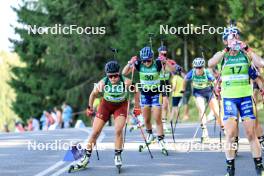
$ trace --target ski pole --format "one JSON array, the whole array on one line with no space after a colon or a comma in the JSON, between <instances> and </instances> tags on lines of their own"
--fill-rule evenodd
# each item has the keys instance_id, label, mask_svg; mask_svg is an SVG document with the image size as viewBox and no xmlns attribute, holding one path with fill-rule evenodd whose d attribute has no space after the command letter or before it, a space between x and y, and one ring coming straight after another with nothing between
<instances>
[{"instance_id":1,"label":"ski pole","mask_svg":"<svg viewBox=\"0 0 264 176\"><path fill-rule=\"evenodd\" d=\"M98 161L100 158L99 157L99 153L97 147L97 143L96 141L95 148ZM93 117L92 115L92 119L91 117L92 121L92 125L95 117L95 113Z\"/></svg>"},{"instance_id":2,"label":"ski pole","mask_svg":"<svg viewBox=\"0 0 264 176\"><path fill-rule=\"evenodd\" d=\"M216 129L216 120L217 120L215 116L214 119L214 135L215 137ZM204 53L205 49L204 48L200 47L201 51L201 54L204 59L205 59L205 57Z\"/></svg>"},{"instance_id":3,"label":"ski pole","mask_svg":"<svg viewBox=\"0 0 264 176\"><path fill-rule=\"evenodd\" d=\"M129 115L130 105L130 93L128 96L128 100L127 113L127 117L125 127L124 136L123 147L123 149L126 141L127 126L128 124ZM133 82L134 77L134 73L135 67L132 67L132 68L131 82Z\"/></svg>"},{"instance_id":4,"label":"ski pole","mask_svg":"<svg viewBox=\"0 0 264 176\"><path fill-rule=\"evenodd\" d=\"M195 138L201 125L200 123L199 126L197 126L196 130L193 136L191 142L190 140L190 144L187 152L189 153L191 149L191 145ZM209 104L213 96L213 93L212 93L209 98L209 100L202 115L200 122L201 120L201 124L202 123L204 116L209 106Z\"/></svg>"},{"instance_id":5,"label":"ski pole","mask_svg":"<svg viewBox=\"0 0 264 176\"><path fill-rule=\"evenodd\" d=\"M174 134L176 130L176 126L178 122L180 113L180 107L181 107L180 105L178 111L177 115L176 120L174 124Z\"/></svg>"},{"instance_id":6,"label":"ski pole","mask_svg":"<svg viewBox=\"0 0 264 176\"><path fill-rule=\"evenodd\" d=\"M206 106L201 118L201 123L203 119L207 109L209 106L209 104L213 96L213 91L209 98L209 100ZM197 127L192 139L192 141L190 141L190 143L189 148L187 152L189 153L191 149L191 146L192 142L195 138L197 134L200 127L200 123L198 127ZM219 76L217 80L217 82L219 82L221 77ZM227 61L225 59L225 61L222 68L224 67ZM221 70L222 72L222 69Z\"/></svg>"},{"instance_id":7,"label":"ski pole","mask_svg":"<svg viewBox=\"0 0 264 176\"><path fill-rule=\"evenodd\" d=\"M139 129L140 127L141 134L145 143L146 146L150 155L151 159L153 159L153 156L149 148L149 144L148 144L145 136L141 125L139 120L137 116L134 115L134 119L135 117L137 122Z\"/></svg>"}]
</instances>

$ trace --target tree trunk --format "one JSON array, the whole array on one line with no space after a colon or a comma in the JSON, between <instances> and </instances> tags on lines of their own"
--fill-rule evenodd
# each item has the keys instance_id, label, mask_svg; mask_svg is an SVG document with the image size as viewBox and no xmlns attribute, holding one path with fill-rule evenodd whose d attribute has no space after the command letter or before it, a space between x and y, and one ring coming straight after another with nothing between
<instances>
[{"instance_id":1,"label":"tree trunk","mask_svg":"<svg viewBox=\"0 0 264 176\"><path fill-rule=\"evenodd\" d=\"M184 69L187 70L188 70L188 53L187 46L188 48L187 43L187 38L188 37L184 36Z\"/></svg>"}]
</instances>

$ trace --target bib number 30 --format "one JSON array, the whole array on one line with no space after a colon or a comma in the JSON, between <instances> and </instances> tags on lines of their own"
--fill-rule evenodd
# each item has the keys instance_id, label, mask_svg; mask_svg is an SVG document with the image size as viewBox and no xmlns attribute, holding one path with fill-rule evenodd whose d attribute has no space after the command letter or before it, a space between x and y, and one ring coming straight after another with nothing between
<instances>
[{"instance_id":1,"label":"bib number 30","mask_svg":"<svg viewBox=\"0 0 264 176\"><path fill-rule=\"evenodd\" d=\"M154 78L154 76L152 75L145 75L145 79L148 80L153 80Z\"/></svg>"}]
</instances>

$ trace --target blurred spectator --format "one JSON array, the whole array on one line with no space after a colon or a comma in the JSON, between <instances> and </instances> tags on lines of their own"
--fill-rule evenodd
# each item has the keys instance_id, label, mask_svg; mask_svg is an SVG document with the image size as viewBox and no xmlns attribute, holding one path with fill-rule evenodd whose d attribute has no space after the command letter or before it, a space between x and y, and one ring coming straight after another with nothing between
<instances>
[{"instance_id":1,"label":"blurred spectator","mask_svg":"<svg viewBox=\"0 0 264 176\"><path fill-rule=\"evenodd\" d=\"M54 107L54 110L56 114L58 126L58 128L62 128L62 121L63 123L62 116L62 109L57 107Z\"/></svg>"},{"instance_id":2,"label":"blurred spectator","mask_svg":"<svg viewBox=\"0 0 264 176\"><path fill-rule=\"evenodd\" d=\"M28 119L27 124L28 124L27 129L29 131L36 131L40 130L40 127L39 122L36 118L30 117L32 118Z\"/></svg>"},{"instance_id":3,"label":"blurred spectator","mask_svg":"<svg viewBox=\"0 0 264 176\"><path fill-rule=\"evenodd\" d=\"M16 121L15 124L15 132L24 132L25 130L23 125L22 122L18 121Z\"/></svg>"},{"instance_id":4,"label":"blurred spectator","mask_svg":"<svg viewBox=\"0 0 264 176\"><path fill-rule=\"evenodd\" d=\"M50 111L46 113L46 115L48 122L48 130L54 130L58 128L58 122L56 114L54 111L50 110Z\"/></svg>"},{"instance_id":5,"label":"blurred spectator","mask_svg":"<svg viewBox=\"0 0 264 176\"><path fill-rule=\"evenodd\" d=\"M9 131L10 133L8 126L9 125L5 123L4 126L4 132L8 133Z\"/></svg>"},{"instance_id":6,"label":"blurred spectator","mask_svg":"<svg viewBox=\"0 0 264 176\"><path fill-rule=\"evenodd\" d=\"M44 110L42 115L40 119L40 123L42 131L43 130L47 130L48 127L46 126L47 122L46 124L47 119L46 115L46 111Z\"/></svg>"},{"instance_id":7,"label":"blurred spectator","mask_svg":"<svg viewBox=\"0 0 264 176\"><path fill-rule=\"evenodd\" d=\"M70 126L71 121L72 123L72 112L73 112L71 107L65 102L64 102L62 106L62 113L63 111L62 115L63 123L64 128L69 128Z\"/></svg>"}]
</instances>

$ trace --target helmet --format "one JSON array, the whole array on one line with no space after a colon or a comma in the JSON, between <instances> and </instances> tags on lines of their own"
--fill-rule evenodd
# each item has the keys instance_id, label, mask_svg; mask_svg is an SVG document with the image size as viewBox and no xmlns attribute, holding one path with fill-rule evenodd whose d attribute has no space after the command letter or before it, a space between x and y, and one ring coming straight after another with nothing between
<instances>
[{"instance_id":1,"label":"helmet","mask_svg":"<svg viewBox=\"0 0 264 176\"><path fill-rule=\"evenodd\" d=\"M231 34L236 35L240 35L240 32L238 28L236 27L228 27L227 29L226 27L223 33L222 38L223 40L227 40L229 35Z\"/></svg>"},{"instance_id":2,"label":"helmet","mask_svg":"<svg viewBox=\"0 0 264 176\"><path fill-rule=\"evenodd\" d=\"M193 67L204 67L205 66L205 62L204 58L195 58L193 62Z\"/></svg>"},{"instance_id":3,"label":"helmet","mask_svg":"<svg viewBox=\"0 0 264 176\"><path fill-rule=\"evenodd\" d=\"M162 45L164 46L160 46L158 49L158 52L164 51L168 51L167 50L166 46Z\"/></svg>"},{"instance_id":4,"label":"helmet","mask_svg":"<svg viewBox=\"0 0 264 176\"><path fill-rule=\"evenodd\" d=\"M110 61L106 63L105 68L105 73L115 73L119 72L120 67L117 61Z\"/></svg>"},{"instance_id":5,"label":"helmet","mask_svg":"<svg viewBox=\"0 0 264 176\"><path fill-rule=\"evenodd\" d=\"M142 48L140 51L140 56L141 60L148 60L153 57L153 52L151 48L147 46L147 47Z\"/></svg>"}]
</instances>

